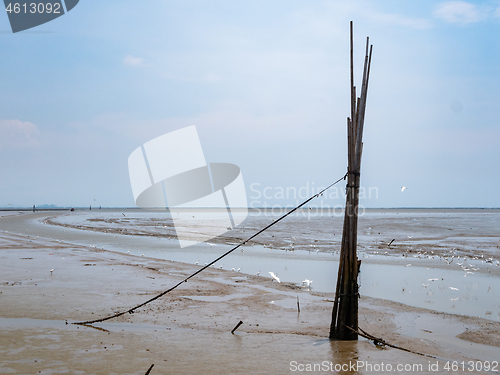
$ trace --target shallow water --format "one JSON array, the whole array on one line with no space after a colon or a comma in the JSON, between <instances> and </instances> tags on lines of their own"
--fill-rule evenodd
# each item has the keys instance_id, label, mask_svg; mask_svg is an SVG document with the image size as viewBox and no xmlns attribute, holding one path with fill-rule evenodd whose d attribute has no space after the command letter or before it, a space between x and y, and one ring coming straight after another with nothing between
<instances>
[{"instance_id":1,"label":"shallow water","mask_svg":"<svg viewBox=\"0 0 500 375\"><path fill-rule=\"evenodd\" d=\"M360 280L362 295L400 302L411 306L422 307L444 312L482 317L500 322L500 286L498 273L488 274L488 270L497 271L496 263L485 263L483 259L466 261L470 271L465 271L454 263L448 266L440 258L430 259L408 258L360 253L359 257L362 261ZM204 243L181 249L176 241L162 237L119 235L45 225L38 220L49 215L41 213L15 216L1 222L1 229L17 233L90 246L135 255L202 265L211 261L230 249L228 245L211 245ZM213 266L227 270L241 268L241 274L258 274L270 278L270 271L276 273L281 280L299 285L306 279L313 280L311 291L334 292L338 265L338 254L310 251L284 251L256 245L240 248ZM412 236L420 241L450 241L450 249L459 242L463 243L483 239L475 244L491 243L493 226L500 215L488 213L465 213L466 217L455 219L452 213L433 212L426 225L414 225ZM367 215L361 219L366 222L359 232L379 230L393 226L401 221L423 222L429 213L384 211ZM484 225L478 232L482 236L447 234L437 239L436 228L444 227L453 229L454 221L457 228L465 227L465 222L476 227ZM93 217L121 217L123 212L97 212L79 212L63 219L79 225ZM124 212L138 222L153 217L168 216L165 212L145 212L132 210ZM315 225L320 226L321 218L317 217ZM288 232L287 236L298 235L294 232ZM371 236L365 233L360 236L360 242L363 236ZM425 240L432 234L434 239Z\"/></svg>"}]
</instances>

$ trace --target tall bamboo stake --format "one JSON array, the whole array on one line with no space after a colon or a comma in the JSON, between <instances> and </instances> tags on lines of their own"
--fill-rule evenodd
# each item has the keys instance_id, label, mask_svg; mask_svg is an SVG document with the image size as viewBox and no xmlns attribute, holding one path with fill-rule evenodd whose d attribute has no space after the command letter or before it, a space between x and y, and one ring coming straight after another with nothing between
<instances>
[{"instance_id":1,"label":"tall bamboo stake","mask_svg":"<svg viewBox=\"0 0 500 375\"><path fill-rule=\"evenodd\" d=\"M353 24L351 20L350 27L350 71L351 93L351 117L347 119L348 159L348 171L345 213L339 265L337 284L330 330L330 339L351 340L356 340L358 336L356 332L358 328L358 307L359 287L357 282L358 276L357 243L358 210L359 200L359 189L362 149L363 145L362 140L369 75L371 62L372 46L368 49L370 39L367 38L363 75L360 96L356 98L356 88L354 84L353 57Z\"/></svg>"}]
</instances>

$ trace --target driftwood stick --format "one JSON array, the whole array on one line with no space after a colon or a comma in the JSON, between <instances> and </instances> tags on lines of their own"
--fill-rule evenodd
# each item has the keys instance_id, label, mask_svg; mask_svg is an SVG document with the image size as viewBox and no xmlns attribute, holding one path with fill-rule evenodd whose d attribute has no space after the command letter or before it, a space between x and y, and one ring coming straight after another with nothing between
<instances>
[{"instance_id":1,"label":"driftwood stick","mask_svg":"<svg viewBox=\"0 0 500 375\"><path fill-rule=\"evenodd\" d=\"M149 375L151 371L154 366L154 364L152 364L145 374L145 375Z\"/></svg>"},{"instance_id":2,"label":"driftwood stick","mask_svg":"<svg viewBox=\"0 0 500 375\"><path fill-rule=\"evenodd\" d=\"M300 313L300 308L299 297L297 294L297 305L298 313Z\"/></svg>"},{"instance_id":3,"label":"driftwood stick","mask_svg":"<svg viewBox=\"0 0 500 375\"><path fill-rule=\"evenodd\" d=\"M239 321L239 323L235 326L231 332L231 334L235 334L234 333L243 323L243 321Z\"/></svg>"}]
</instances>

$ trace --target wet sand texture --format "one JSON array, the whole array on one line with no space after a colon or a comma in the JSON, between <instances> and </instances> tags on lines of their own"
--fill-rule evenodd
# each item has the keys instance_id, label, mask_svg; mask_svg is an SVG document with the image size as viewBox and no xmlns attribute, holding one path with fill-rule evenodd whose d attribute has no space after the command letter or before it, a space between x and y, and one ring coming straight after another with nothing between
<instances>
[{"instance_id":1,"label":"wet sand texture","mask_svg":"<svg viewBox=\"0 0 500 375\"><path fill-rule=\"evenodd\" d=\"M432 359L392 349L382 349L363 339L357 342L330 342L327 338L330 320L332 295L305 291L292 284L279 284L258 276L246 276L235 272L210 269L171 293L132 314L89 328L65 323L98 317L131 307L168 288L195 270L197 266L132 256L8 233L0 233L0 373L143 374L154 363L151 374L181 373L186 374L201 372L209 374L233 373L284 374L293 373L291 364L346 363L359 360L374 364L421 364L425 370ZM365 330L390 342L413 350L439 356L441 369L446 360L497 359L500 348L483 344L498 345L498 325L490 321L437 313L382 300L360 298L360 324ZM240 320L245 323L233 334L229 333ZM296 301L298 295L301 302L301 313L297 314ZM358 373L371 373L361 369Z\"/></svg>"}]
</instances>

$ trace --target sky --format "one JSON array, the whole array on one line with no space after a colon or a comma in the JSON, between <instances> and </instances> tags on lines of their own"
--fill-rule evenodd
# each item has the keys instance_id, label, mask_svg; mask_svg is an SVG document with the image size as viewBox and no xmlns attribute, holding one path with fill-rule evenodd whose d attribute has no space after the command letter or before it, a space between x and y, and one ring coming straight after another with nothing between
<instances>
[{"instance_id":1,"label":"sky","mask_svg":"<svg viewBox=\"0 0 500 375\"><path fill-rule=\"evenodd\" d=\"M128 171L128 156L137 148L156 137L195 124L206 161L231 163L239 166L245 183L248 206L291 206L345 175L347 162L346 119L350 115L349 60L349 21L354 21L355 85L361 84L366 39L369 35L373 53L366 112L361 180L361 206L372 207L500 207L499 185L500 135L500 1L404 1L268 0L180 1L83 0L62 18L13 35L6 12L0 14L0 206L8 207L37 205L135 207ZM311 206L344 206L344 181Z\"/></svg>"}]
</instances>

